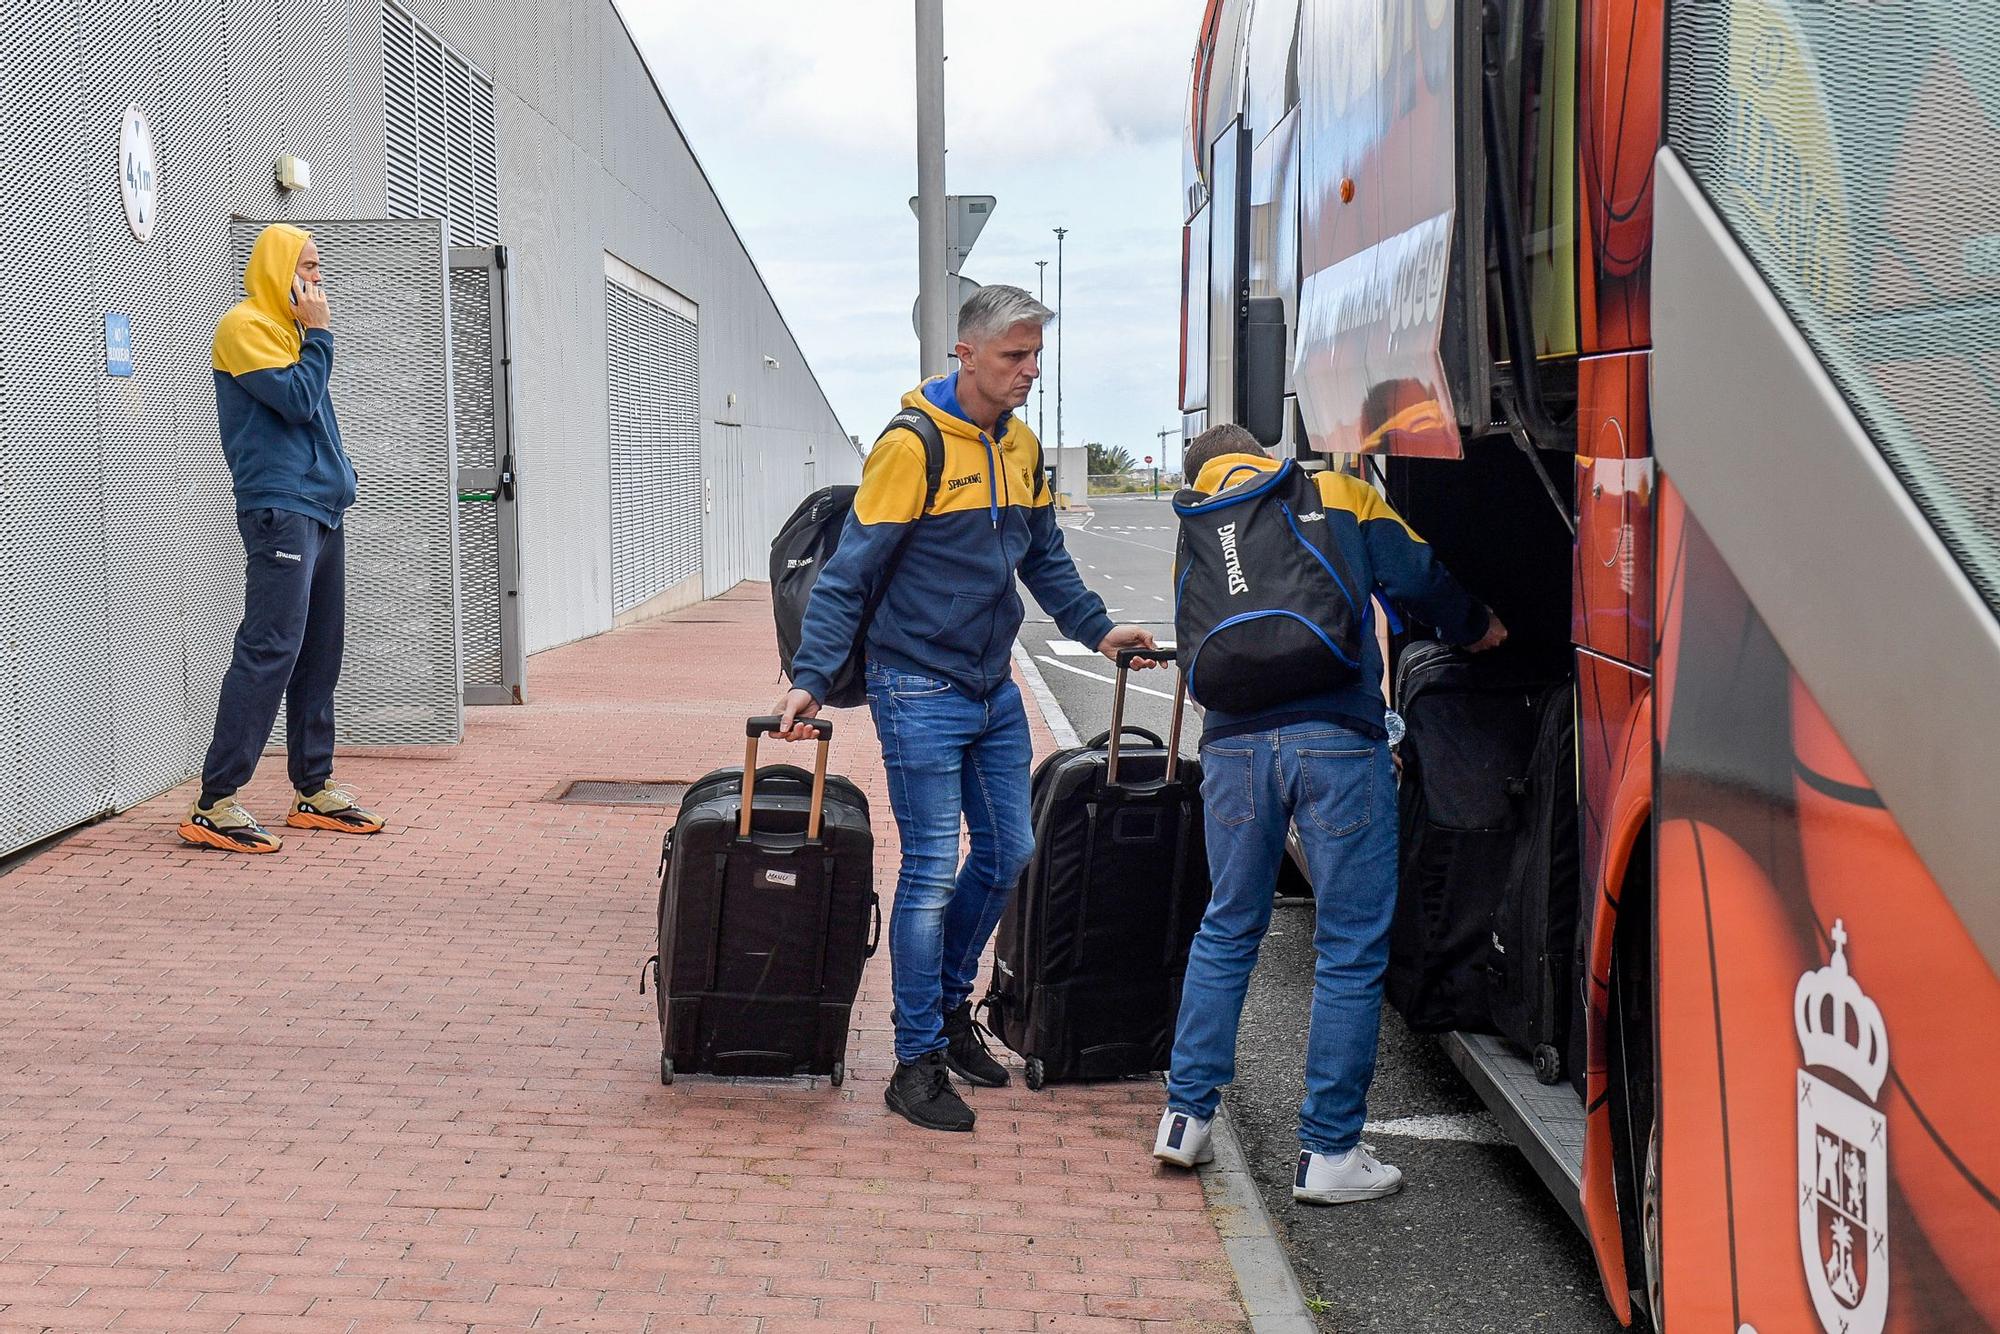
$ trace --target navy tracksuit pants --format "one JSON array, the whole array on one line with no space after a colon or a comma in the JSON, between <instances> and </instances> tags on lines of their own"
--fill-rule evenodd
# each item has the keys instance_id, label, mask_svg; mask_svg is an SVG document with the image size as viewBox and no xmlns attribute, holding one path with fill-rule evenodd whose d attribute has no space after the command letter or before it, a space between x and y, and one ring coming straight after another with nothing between
<instances>
[{"instance_id":1,"label":"navy tracksuit pants","mask_svg":"<svg viewBox=\"0 0 2000 1334\"><path fill-rule=\"evenodd\" d=\"M222 683L214 737L201 773L205 801L233 794L248 782L268 741L281 700L287 708L289 773L293 786L301 792L315 792L331 777L334 745L333 700L344 644L344 530L291 511L256 508L236 515L247 558L244 616L236 636L232 661Z\"/></svg>"}]
</instances>

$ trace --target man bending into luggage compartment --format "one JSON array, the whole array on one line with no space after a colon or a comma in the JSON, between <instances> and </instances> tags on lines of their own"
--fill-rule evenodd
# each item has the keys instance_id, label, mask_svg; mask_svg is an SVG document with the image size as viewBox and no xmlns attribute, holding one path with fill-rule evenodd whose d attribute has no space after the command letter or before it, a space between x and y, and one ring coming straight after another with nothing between
<instances>
[{"instance_id":1,"label":"man bending into luggage compartment","mask_svg":"<svg viewBox=\"0 0 2000 1334\"><path fill-rule=\"evenodd\" d=\"M1402 1175L1359 1142L1375 1060L1387 943L1397 886L1397 799L1386 735L1380 651L1372 632L1365 632L1359 677L1333 690L1244 717L1208 710L1201 745L1206 834L1213 889L1188 962L1155 1157L1184 1168L1211 1161L1210 1127L1223 1087L1233 1080L1237 1031L1248 982L1272 913L1274 890L1289 828L1296 824L1314 887L1316 966L1294 1198L1306 1203L1335 1204L1378 1198L1398 1190ZM1465 592L1378 493L1356 478L1328 471L1316 478L1327 527L1362 586L1406 606L1449 640L1477 652L1497 646L1508 634L1497 618ZM1267 472L1278 467L1243 427L1223 424L1190 443L1183 465L1196 490L1213 495L1238 471Z\"/></svg>"},{"instance_id":2,"label":"man bending into luggage compartment","mask_svg":"<svg viewBox=\"0 0 2000 1334\"><path fill-rule=\"evenodd\" d=\"M813 588L793 664L794 686L778 707L790 740L812 735L793 721L815 717L907 530L916 527L887 581L866 634L866 694L881 744L902 853L889 930L897 1068L884 1095L888 1106L921 1128L969 1132L976 1118L948 1077L987 1088L1005 1085L1009 1074L986 1050L972 1018L971 996L980 957L1033 850L1029 794L1031 743L1021 695L1011 676L1011 650L1024 616L1016 574L1066 635L1113 658L1121 647L1157 647L1145 629L1113 625L1100 598L1085 587L1065 549L1032 431L1016 415L1036 380L1049 309L1018 287L994 285L976 292L959 311L958 372L928 381L902 399L934 420L944 441L945 466L937 496L926 509L926 451L911 429L893 428L871 450L840 545ZM958 863L961 814L970 835L970 853Z\"/></svg>"}]
</instances>

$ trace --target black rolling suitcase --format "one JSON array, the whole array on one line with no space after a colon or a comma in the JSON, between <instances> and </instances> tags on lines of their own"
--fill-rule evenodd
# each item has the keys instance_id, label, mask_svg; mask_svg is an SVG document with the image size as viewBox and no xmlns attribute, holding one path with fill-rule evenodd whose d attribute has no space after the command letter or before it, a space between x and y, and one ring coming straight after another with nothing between
<instances>
[{"instance_id":1,"label":"black rolling suitcase","mask_svg":"<svg viewBox=\"0 0 2000 1334\"><path fill-rule=\"evenodd\" d=\"M835 1085L842 1083L850 1013L865 965L880 937L880 913L873 887L873 843L867 799L849 780L825 773L833 724L814 719L819 739L813 772L787 765L756 767L758 738L779 726L776 716L749 719L744 767L718 769L692 785L663 844L658 953L650 960L662 1033L661 1080L670 1084L677 1072L726 1076L828 1076Z\"/></svg>"},{"instance_id":2,"label":"black rolling suitcase","mask_svg":"<svg viewBox=\"0 0 2000 1334\"><path fill-rule=\"evenodd\" d=\"M1504 896L1521 828L1520 807L1509 791L1527 771L1549 682L1526 678L1503 659L1475 658L1445 644L1423 641L1408 646L1398 664L1394 694L1407 731L1399 750L1404 765L1399 791L1399 886L1384 992L1412 1030L1495 1032L1490 962L1494 917Z\"/></svg>"},{"instance_id":3,"label":"black rolling suitcase","mask_svg":"<svg viewBox=\"0 0 2000 1334\"><path fill-rule=\"evenodd\" d=\"M1537 1076L1543 1083L1558 1083L1565 1070L1576 1001L1574 950L1577 927L1579 867L1574 690L1568 681L1544 690L1537 704L1537 732L1522 778L1509 786L1516 813L1516 834L1504 890L1494 911L1488 957L1491 1011L1494 1028L1532 1057Z\"/></svg>"},{"instance_id":4,"label":"black rolling suitcase","mask_svg":"<svg viewBox=\"0 0 2000 1334\"><path fill-rule=\"evenodd\" d=\"M1030 1089L1055 1081L1117 1078L1167 1069L1188 951L1209 897L1198 760L1178 758L1185 677L1178 679L1170 738L1123 726L1125 683L1132 659L1172 660L1171 651L1126 651L1120 657L1111 730L1085 746L1060 751L1044 760L1032 777L1035 854L1000 923L991 985L983 1002L989 1030L1025 1060Z\"/></svg>"}]
</instances>

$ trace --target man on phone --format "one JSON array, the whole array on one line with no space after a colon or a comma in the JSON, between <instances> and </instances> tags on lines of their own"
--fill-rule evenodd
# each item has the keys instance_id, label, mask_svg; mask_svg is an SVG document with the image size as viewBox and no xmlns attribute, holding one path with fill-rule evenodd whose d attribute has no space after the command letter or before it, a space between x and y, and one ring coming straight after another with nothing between
<instances>
[{"instance_id":1,"label":"man on phone","mask_svg":"<svg viewBox=\"0 0 2000 1334\"><path fill-rule=\"evenodd\" d=\"M334 352L317 246L305 230L276 223L260 233L244 275L245 298L221 317L212 348L222 450L231 469L239 529L247 559L244 613L221 689L213 740L202 769L200 793L178 831L191 844L238 853L272 853L282 845L235 798L253 773L282 701L287 707L289 774L295 790L287 825L357 834L378 833L383 823L332 782L333 699L344 643L344 512L355 501L357 476L343 448L328 390Z\"/></svg>"}]
</instances>

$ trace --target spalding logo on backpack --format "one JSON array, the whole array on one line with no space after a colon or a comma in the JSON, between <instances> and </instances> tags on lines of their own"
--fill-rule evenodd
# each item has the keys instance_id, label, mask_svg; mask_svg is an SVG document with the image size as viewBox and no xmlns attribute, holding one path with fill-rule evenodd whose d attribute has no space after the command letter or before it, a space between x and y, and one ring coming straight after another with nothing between
<instances>
[{"instance_id":1,"label":"spalding logo on backpack","mask_svg":"<svg viewBox=\"0 0 2000 1334\"><path fill-rule=\"evenodd\" d=\"M1248 583L1242 572L1240 557L1235 540L1236 524L1231 523L1220 526L1216 531L1219 539L1227 576L1229 595L1234 596L1249 592Z\"/></svg>"},{"instance_id":2,"label":"spalding logo on backpack","mask_svg":"<svg viewBox=\"0 0 2000 1334\"><path fill-rule=\"evenodd\" d=\"M1173 501L1181 522L1176 574L1176 634L1191 696L1201 705L1231 713L1254 712L1338 687L1358 675L1365 594L1330 535L1316 481L1289 460L1211 495L1186 488Z\"/></svg>"}]
</instances>

